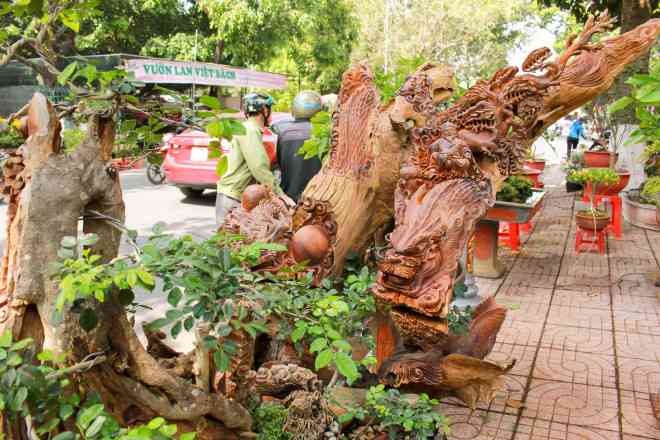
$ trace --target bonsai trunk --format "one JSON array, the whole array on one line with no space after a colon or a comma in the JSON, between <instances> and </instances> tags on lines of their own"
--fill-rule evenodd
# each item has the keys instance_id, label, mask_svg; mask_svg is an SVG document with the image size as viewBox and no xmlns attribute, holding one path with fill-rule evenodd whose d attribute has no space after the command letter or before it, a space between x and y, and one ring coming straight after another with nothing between
<instances>
[{"instance_id":1,"label":"bonsai trunk","mask_svg":"<svg viewBox=\"0 0 660 440\"><path fill-rule=\"evenodd\" d=\"M37 349L49 349L59 353L71 353L67 362L76 363L91 353L103 352L110 360L79 376L83 382L100 393L107 409L125 423L144 420L160 415L167 419L195 424L206 416L221 422L232 430L249 431L251 423L250 415L242 406L219 395L208 394L190 385L164 368L147 352L138 339L122 306L110 299L102 303L88 299L86 306L95 310L99 325L92 331L86 332L79 326L79 315L66 305L61 314L56 312L55 306L59 291L57 282L49 277L48 266L58 259L57 254L63 236L77 236L80 217L92 210L124 222L124 206L118 173L111 165L111 152L115 135L113 118L97 115L90 118L87 136L74 153L66 154L60 150L60 124L51 104L42 94L35 94L29 108L29 136L21 158L13 160L13 176L5 181L4 193L8 196L7 238L2 267L0 290L0 333L10 328L15 338L33 337L38 345ZM117 255L121 233L105 221L83 217L83 232L98 234L99 240L92 250L108 262Z\"/></svg>"}]
</instances>

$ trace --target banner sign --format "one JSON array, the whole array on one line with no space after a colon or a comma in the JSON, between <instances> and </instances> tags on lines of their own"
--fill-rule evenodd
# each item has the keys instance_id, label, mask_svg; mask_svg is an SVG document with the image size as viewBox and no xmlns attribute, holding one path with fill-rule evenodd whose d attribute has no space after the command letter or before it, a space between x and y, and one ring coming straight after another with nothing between
<instances>
[{"instance_id":1,"label":"banner sign","mask_svg":"<svg viewBox=\"0 0 660 440\"><path fill-rule=\"evenodd\" d=\"M179 84L191 84L238 87L251 87L275 89L283 89L287 87L287 77L283 75L237 68L218 64L185 62L156 59L129 59L127 63L126 69L135 74L135 79L148 83Z\"/></svg>"}]
</instances>

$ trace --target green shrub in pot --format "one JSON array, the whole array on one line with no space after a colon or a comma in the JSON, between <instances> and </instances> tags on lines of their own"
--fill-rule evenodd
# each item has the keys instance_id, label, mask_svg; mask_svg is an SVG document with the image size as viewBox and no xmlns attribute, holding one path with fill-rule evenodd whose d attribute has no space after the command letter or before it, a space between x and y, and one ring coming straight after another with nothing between
<instances>
[{"instance_id":1,"label":"green shrub in pot","mask_svg":"<svg viewBox=\"0 0 660 440\"><path fill-rule=\"evenodd\" d=\"M496 198L499 201L518 203L525 203L533 193L532 189L533 183L531 180L525 177L517 176L509 176L504 182L499 192L497 193Z\"/></svg>"}]
</instances>

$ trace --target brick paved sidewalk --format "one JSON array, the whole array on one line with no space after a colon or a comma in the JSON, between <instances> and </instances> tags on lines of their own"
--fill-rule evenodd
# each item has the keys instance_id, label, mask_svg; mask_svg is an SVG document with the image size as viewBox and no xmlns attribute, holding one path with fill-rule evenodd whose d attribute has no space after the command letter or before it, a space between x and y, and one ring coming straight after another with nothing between
<instances>
[{"instance_id":1,"label":"brick paved sidewalk","mask_svg":"<svg viewBox=\"0 0 660 440\"><path fill-rule=\"evenodd\" d=\"M606 256L593 253L574 254L575 230L573 215L576 205L575 194L566 194L563 186L548 190L544 207L535 220L533 230L518 255L501 250L509 271L499 280L477 279L481 295L495 294L498 303L511 307L490 359L499 363L515 357L518 362L506 379L506 391L499 393L491 405L471 412L454 399L445 399L442 405L444 413L452 419L452 439L507 440L624 440L660 439L660 423L654 419L651 398L660 391L660 303L655 289L643 274L660 269L660 234L625 225L622 240L608 239Z\"/></svg>"}]
</instances>

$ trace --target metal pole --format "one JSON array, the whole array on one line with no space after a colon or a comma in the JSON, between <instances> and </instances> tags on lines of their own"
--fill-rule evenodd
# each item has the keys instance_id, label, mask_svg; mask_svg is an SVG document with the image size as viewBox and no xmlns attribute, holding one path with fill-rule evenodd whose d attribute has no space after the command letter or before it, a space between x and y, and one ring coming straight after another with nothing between
<instances>
[{"instance_id":1,"label":"metal pole","mask_svg":"<svg viewBox=\"0 0 660 440\"><path fill-rule=\"evenodd\" d=\"M195 77L193 74L192 85L192 95L191 97L193 110L193 114L195 114L196 90ZM198 40L198 32L196 29L195 34L195 42L193 54L193 63L196 62L197 58Z\"/></svg>"}]
</instances>

